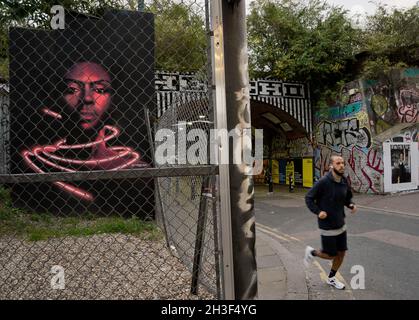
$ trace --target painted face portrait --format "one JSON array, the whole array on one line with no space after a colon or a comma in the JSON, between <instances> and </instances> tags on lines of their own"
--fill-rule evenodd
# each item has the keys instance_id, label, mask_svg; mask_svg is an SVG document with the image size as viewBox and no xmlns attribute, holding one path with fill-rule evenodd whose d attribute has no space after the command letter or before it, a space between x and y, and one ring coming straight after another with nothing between
<instances>
[{"instance_id":1,"label":"painted face portrait","mask_svg":"<svg viewBox=\"0 0 419 320\"><path fill-rule=\"evenodd\" d=\"M65 28L61 30L51 30L43 28L11 28L10 33L10 125L10 171L14 174L20 174L53 176L62 173L81 173L69 179L56 177L38 182L30 181L14 184L12 192L14 205L34 212L64 214L83 214L87 212L107 215L114 214L130 216L134 213L145 217L154 211L154 180L132 175L103 175L98 172L140 169L151 167L153 158L149 130L149 119L145 115L155 116L158 110L155 97L154 46L154 18L152 14L114 10L104 10L103 17L91 17L75 12L66 12ZM129 25L130 35L126 38L126 30ZM85 172L93 172L92 176L86 177Z\"/></svg>"},{"instance_id":2,"label":"painted face portrait","mask_svg":"<svg viewBox=\"0 0 419 320\"><path fill-rule=\"evenodd\" d=\"M73 111L78 113L80 121L79 124L83 129L92 129L100 123L111 104L111 95L112 89L110 76L106 70L101 66L95 63L89 62L82 62L76 64L69 70L65 76L66 87L63 97L67 107Z\"/></svg>"},{"instance_id":3,"label":"painted face portrait","mask_svg":"<svg viewBox=\"0 0 419 320\"><path fill-rule=\"evenodd\" d=\"M118 170L135 167L145 167L149 165L142 161L140 153L127 146L120 146L108 145L109 141L117 138L121 133L121 129L117 126L106 123L107 114L111 104L112 87L110 74L100 65L92 62L80 62L73 65L64 75L65 85L63 96L65 107L71 114L70 120L76 120L72 123L80 130L90 132L91 135L86 136L87 140L82 142L69 142L71 136L62 137L52 145L38 145L29 150L24 150L22 155L28 166L36 172L41 173L51 170L70 172L92 170ZM69 183L61 182L53 182L56 186L76 197L92 202L94 198L92 194ZM52 117L59 121L67 117L66 111L62 114L55 112L48 108L43 108L42 111L45 117ZM70 141L75 141L81 137L76 136Z\"/></svg>"}]
</instances>

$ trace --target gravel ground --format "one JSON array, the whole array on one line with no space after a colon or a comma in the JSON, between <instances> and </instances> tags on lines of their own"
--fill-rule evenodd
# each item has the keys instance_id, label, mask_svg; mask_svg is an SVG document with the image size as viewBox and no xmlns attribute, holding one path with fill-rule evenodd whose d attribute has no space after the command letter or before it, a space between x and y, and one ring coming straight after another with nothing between
<instances>
[{"instance_id":1,"label":"gravel ground","mask_svg":"<svg viewBox=\"0 0 419 320\"><path fill-rule=\"evenodd\" d=\"M177 258L171 255L166 246L164 240L153 241L140 239L133 236L118 234L98 235L87 237L69 237L53 239L46 241L29 242L13 237L0 237L0 299L180 299L197 299L190 295L191 274ZM54 276L52 269L56 265L64 267L65 289L53 289L51 283ZM199 299L216 299L201 286L199 292Z\"/></svg>"}]
</instances>

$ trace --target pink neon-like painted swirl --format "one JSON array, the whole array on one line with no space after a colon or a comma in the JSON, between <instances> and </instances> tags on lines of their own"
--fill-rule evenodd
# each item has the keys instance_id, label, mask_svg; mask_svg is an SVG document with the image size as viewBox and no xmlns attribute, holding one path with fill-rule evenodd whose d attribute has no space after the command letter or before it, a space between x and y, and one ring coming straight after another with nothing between
<instances>
[{"instance_id":1,"label":"pink neon-like painted swirl","mask_svg":"<svg viewBox=\"0 0 419 320\"><path fill-rule=\"evenodd\" d=\"M53 145L41 146L34 147L30 150L26 150L22 152L22 156L29 167L37 173L47 173L36 165L33 158L47 166L66 172L76 172L78 171L66 167L60 164L68 164L85 166L91 169L103 169L103 166L112 166L112 162L116 161L119 165L105 169L113 171L127 168L139 162L140 158L140 154L136 152L131 148L121 146L105 147L105 142L116 137L120 134L120 130L115 127L107 125L101 131L99 135L103 137L94 141L83 144L67 145L65 139L59 141ZM55 155L55 151L64 150L86 149L89 148L106 148L106 151L111 154L104 157L84 160L71 159ZM92 194L71 184L56 180L53 184L65 191L79 198L89 201L95 200ZM111 134L105 135L107 130L111 131ZM50 115L52 114L42 111L46 114Z\"/></svg>"}]
</instances>

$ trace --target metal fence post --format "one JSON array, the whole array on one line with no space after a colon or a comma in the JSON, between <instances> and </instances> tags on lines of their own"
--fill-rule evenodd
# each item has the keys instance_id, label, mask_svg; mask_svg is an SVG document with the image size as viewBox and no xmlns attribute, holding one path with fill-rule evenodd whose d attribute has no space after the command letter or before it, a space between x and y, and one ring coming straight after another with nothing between
<instances>
[{"instance_id":1,"label":"metal fence post","mask_svg":"<svg viewBox=\"0 0 419 320\"><path fill-rule=\"evenodd\" d=\"M235 299L254 299L257 295L257 273L255 251L255 235L254 194L253 177L246 174L246 170L253 165L233 160L233 150L242 152L252 150L251 142L244 138L245 130L251 130L251 121L247 47L245 1L239 0L232 1L222 1L222 10L224 37L225 76L226 92L227 127L230 133L234 129L238 138L228 142L230 151L229 160L230 192L233 247Z\"/></svg>"},{"instance_id":2,"label":"metal fence post","mask_svg":"<svg viewBox=\"0 0 419 320\"><path fill-rule=\"evenodd\" d=\"M229 165L221 163L219 165L220 204L221 210L220 218L221 226L222 267L223 287L224 299L230 300L235 299L233 259L232 234L230 196L230 184ZM227 129L227 123L226 97L225 86L224 42L222 11L222 0L212 0L211 16L213 35L213 41L212 45L213 51L212 55L213 59L215 94L215 117L217 129ZM220 146L218 155L220 159L228 158L228 148L221 148L221 146L228 146L228 136L223 136L219 137L225 141L218 141Z\"/></svg>"}]
</instances>

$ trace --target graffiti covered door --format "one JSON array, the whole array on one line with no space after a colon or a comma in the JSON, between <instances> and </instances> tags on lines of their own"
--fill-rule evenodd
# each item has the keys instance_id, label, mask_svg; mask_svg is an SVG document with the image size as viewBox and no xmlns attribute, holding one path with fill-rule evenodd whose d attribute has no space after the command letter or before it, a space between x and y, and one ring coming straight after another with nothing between
<instances>
[{"instance_id":1,"label":"graffiti covered door","mask_svg":"<svg viewBox=\"0 0 419 320\"><path fill-rule=\"evenodd\" d=\"M393 192L416 189L418 185L418 142L410 143L401 143L387 142L383 144L384 162L384 192Z\"/></svg>"}]
</instances>

